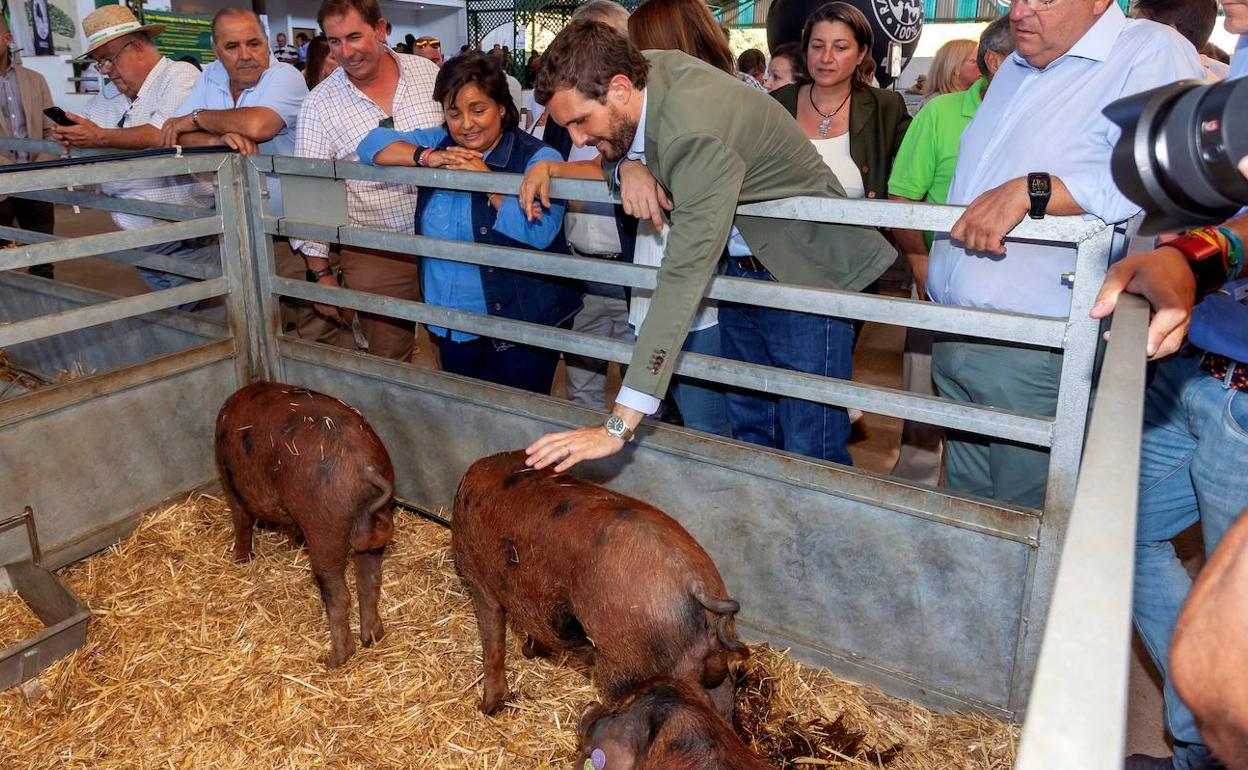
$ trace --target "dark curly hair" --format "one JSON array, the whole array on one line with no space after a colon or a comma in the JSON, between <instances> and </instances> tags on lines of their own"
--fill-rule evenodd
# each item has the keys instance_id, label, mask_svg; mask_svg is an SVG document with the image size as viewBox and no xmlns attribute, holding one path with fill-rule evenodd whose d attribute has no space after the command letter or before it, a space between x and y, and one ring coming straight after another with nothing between
<instances>
[{"instance_id":1,"label":"dark curly hair","mask_svg":"<svg viewBox=\"0 0 1248 770\"><path fill-rule=\"evenodd\" d=\"M467 85L474 84L484 92L487 97L504 107L502 127L506 132L519 126L519 108L514 103L503 71L496 61L479 51L469 51L446 62L439 71L433 88L433 99L444 106L449 102L453 103L460 91Z\"/></svg>"}]
</instances>

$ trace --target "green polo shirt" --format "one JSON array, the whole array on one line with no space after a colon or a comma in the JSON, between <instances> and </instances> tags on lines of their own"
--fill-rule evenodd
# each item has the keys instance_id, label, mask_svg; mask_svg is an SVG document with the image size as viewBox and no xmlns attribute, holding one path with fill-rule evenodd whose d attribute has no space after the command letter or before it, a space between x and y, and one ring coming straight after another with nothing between
<instances>
[{"instance_id":1,"label":"green polo shirt","mask_svg":"<svg viewBox=\"0 0 1248 770\"><path fill-rule=\"evenodd\" d=\"M888 184L890 194L916 200L945 204L956 165L961 135L981 105L987 81L981 78L967 91L942 95L932 99L918 112L906 133L896 157Z\"/></svg>"}]
</instances>

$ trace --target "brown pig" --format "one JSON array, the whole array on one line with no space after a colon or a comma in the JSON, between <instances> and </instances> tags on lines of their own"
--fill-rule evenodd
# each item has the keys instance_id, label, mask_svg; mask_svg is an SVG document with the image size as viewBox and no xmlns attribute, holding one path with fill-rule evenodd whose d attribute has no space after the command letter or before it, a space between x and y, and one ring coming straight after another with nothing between
<instances>
[{"instance_id":1,"label":"brown pig","mask_svg":"<svg viewBox=\"0 0 1248 770\"><path fill-rule=\"evenodd\" d=\"M251 557L253 525L257 519L292 529L302 534L328 616L331 636L330 668L342 665L355 651L348 618L351 601L345 578L346 559L353 555L356 568L362 641L365 647L382 638L384 630L377 613L382 558L385 546L392 541L394 472L387 450L360 413L340 400L302 388L277 383L259 382L238 390L226 402L218 415L215 431L215 455L218 472L234 519L234 558L242 563Z\"/></svg>"},{"instance_id":2,"label":"brown pig","mask_svg":"<svg viewBox=\"0 0 1248 770\"><path fill-rule=\"evenodd\" d=\"M651 505L582 480L526 467L523 451L496 455L476 461L463 477L453 505L452 548L456 566L471 592L483 648L484 696L479 708L488 714L498 711L508 694L504 661L507 618L528 637L523 650L530 657L555 651L591 647L597 685L609 703L642 681L657 676L672 676L707 688L723 714L732 713L733 688L729 660L748 657L748 648L736 639L734 617L740 605L728 597L722 578L707 553L677 522Z\"/></svg>"},{"instance_id":3,"label":"brown pig","mask_svg":"<svg viewBox=\"0 0 1248 770\"><path fill-rule=\"evenodd\" d=\"M583 713L579 724L580 752L572 770L771 770L770 766L749 748L715 710L703 691L669 678L648 680L624 695L611 710L595 702Z\"/></svg>"}]
</instances>

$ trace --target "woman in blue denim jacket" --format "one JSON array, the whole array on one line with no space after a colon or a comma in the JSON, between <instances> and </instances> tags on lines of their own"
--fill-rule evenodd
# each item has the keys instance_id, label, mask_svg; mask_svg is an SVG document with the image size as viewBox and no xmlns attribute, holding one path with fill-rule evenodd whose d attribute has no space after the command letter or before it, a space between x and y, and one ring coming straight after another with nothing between
<instances>
[{"instance_id":1,"label":"woman in blue denim jacket","mask_svg":"<svg viewBox=\"0 0 1248 770\"><path fill-rule=\"evenodd\" d=\"M536 162L562 159L556 151L518 128L519 112L511 98L502 72L481 53L468 53L448 61L439 72L432 96L444 106L446 121L442 127L412 131L376 128L365 137L357 150L361 161L374 165L419 166L486 172L523 173ZM421 268L423 292L426 303L477 313L567 328L580 308L582 294L576 283L529 273L426 257ZM426 237L567 253L562 231L563 204L556 202L542 218L529 223L514 196L427 188L421 188L415 212L415 232ZM480 337L460 331L430 326L445 371L540 393L549 393L560 353L495 338Z\"/></svg>"}]
</instances>

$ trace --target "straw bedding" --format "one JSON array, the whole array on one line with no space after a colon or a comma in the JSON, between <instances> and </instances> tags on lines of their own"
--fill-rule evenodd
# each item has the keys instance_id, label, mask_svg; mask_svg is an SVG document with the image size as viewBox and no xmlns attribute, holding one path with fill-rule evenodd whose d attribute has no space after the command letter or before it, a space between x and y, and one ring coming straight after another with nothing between
<instances>
[{"instance_id":1,"label":"straw bedding","mask_svg":"<svg viewBox=\"0 0 1248 770\"><path fill-rule=\"evenodd\" d=\"M28 700L16 688L0 694L0 768L310 768L568 768L579 714L595 696L585 667L573 658L525 661L509 633L508 673L513 702L495 719L478 713L480 649L469 601L450 563L449 532L412 517L404 517L384 563L381 608L388 634L375 648L360 650L342 669L327 671L328 629L305 554L278 532L257 530L254 561L243 566L232 562L230 517L222 501L203 496L149 515L130 538L63 574L68 583L94 611L85 647L42 674L43 694ZM1009 768L1017 736L1013 727L982 716L940 715L799 665L761 645L740 672L737 727L776 767ZM25 605L0 598L0 628L7 628Z\"/></svg>"}]
</instances>

